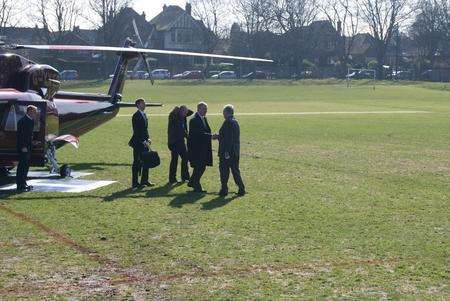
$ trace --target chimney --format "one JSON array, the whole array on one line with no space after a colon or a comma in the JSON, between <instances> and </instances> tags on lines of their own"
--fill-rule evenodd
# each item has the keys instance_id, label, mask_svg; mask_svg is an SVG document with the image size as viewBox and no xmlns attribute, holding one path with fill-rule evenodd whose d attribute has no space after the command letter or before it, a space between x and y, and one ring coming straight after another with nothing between
<instances>
[{"instance_id":1,"label":"chimney","mask_svg":"<svg viewBox=\"0 0 450 301\"><path fill-rule=\"evenodd\" d=\"M185 10L187 14L192 15L192 5L188 2L187 1L185 8Z\"/></svg>"},{"instance_id":2,"label":"chimney","mask_svg":"<svg viewBox=\"0 0 450 301\"><path fill-rule=\"evenodd\" d=\"M167 8L167 5L165 3L163 6L163 10L164 12Z\"/></svg>"}]
</instances>

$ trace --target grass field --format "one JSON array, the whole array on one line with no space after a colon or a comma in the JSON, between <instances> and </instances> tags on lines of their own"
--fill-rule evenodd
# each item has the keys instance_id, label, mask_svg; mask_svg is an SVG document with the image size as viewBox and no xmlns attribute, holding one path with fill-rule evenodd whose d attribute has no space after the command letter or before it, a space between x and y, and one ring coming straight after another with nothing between
<instances>
[{"instance_id":1,"label":"grass field","mask_svg":"<svg viewBox=\"0 0 450 301\"><path fill-rule=\"evenodd\" d=\"M43 194L1 195L0 204L0 299L192 299L413 299L450 300L450 88L442 84L379 84L374 92L369 83L359 82L348 90L344 83L335 81L239 83L159 83L152 88L147 82L127 82L123 98L131 100L141 96L165 103L164 108L150 108L150 130L154 146L161 154L163 164L151 173L151 179L159 186L136 192L129 191L131 152L127 144L131 132L130 117L132 110L124 110L113 121L82 137L80 149L63 148L58 159L76 169L95 172L91 178L117 180L117 184L85 194ZM200 100L208 101L210 113L220 113L223 105L233 102L238 113L262 113L317 112L310 115L240 115L242 147L241 168L249 194L242 198L216 196L220 188L217 163L206 172L202 183L208 195L191 194L186 186L167 187L169 155L166 144L167 113L174 104L185 103L192 107ZM78 91L106 91L106 84L85 84L71 87ZM214 130L218 130L222 117L215 115L208 118ZM338 114L323 114L318 112L342 112ZM409 114L397 112L417 111Z\"/></svg>"}]
</instances>

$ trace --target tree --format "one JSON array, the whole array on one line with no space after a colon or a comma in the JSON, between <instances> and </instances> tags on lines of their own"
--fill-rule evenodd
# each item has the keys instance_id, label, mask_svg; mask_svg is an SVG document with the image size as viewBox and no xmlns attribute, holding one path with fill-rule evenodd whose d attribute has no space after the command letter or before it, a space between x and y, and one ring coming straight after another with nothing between
<instances>
[{"instance_id":1,"label":"tree","mask_svg":"<svg viewBox=\"0 0 450 301\"><path fill-rule=\"evenodd\" d=\"M340 47L344 50L340 54L340 61L341 73L345 72L350 61L349 57L354 44L354 40L360 29L360 9L356 2L351 0L326 0L321 3L321 9L323 13L336 29L340 37Z\"/></svg>"},{"instance_id":2,"label":"tree","mask_svg":"<svg viewBox=\"0 0 450 301\"><path fill-rule=\"evenodd\" d=\"M11 25L14 9L14 5L15 1L11 0L0 0L0 27L5 27Z\"/></svg>"},{"instance_id":3,"label":"tree","mask_svg":"<svg viewBox=\"0 0 450 301\"><path fill-rule=\"evenodd\" d=\"M114 31L112 27L112 22L122 9L131 5L133 0L89 0L89 6L90 10L89 15L85 17L97 28L101 31L102 41L105 45L108 45L112 39L110 38L114 35Z\"/></svg>"},{"instance_id":4,"label":"tree","mask_svg":"<svg viewBox=\"0 0 450 301\"><path fill-rule=\"evenodd\" d=\"M47 43L51 43L61 38L65 33L74 29L77 24L82 5L80 1L76 0L39 0L35 2L36 8L33 12L32 18L37 22L37 24L43 26L46 37Z\"/></svg>"},{"instance_id":5,"label":"tree","mask_svg":"<svg viewBox=\"0 0 450 301\"><path fill-rule=\"evenodd\" d=\"M421 61L427 60L430 64L430 67L433 66L436 56L440 50L446 47L446 42L449 38L449 0L423 0L419 2L417 15L414 22L411 27L411 35L414 39L420 53Z\"/></svg>"},{"instance_id":6,"label":"tree","mask_svg":"<svg viewBox=\"0 0 450 301\"><path fill-rule=\"evenodd\" d=\"M276 31L280 30L283 33L289 32L310 24L317 17L318 11L318 5L317 0L270 0L270 10L269 14L272 21L275 26Z\"/></svg>"},{"instance_id":7,"label":"tree","mask_svg":"<svg viewBox=\"0 0 450 301\"><path fill-rule=\"evenodd\" d=\"M375 40L376 55L376 59L378 63L377 70L377 75L379 78L383 78L383 67L385 60L387 48L393 37L396 28L399 28L404 22L410 18L412 13L414 10L412 0L357 0L360 6L362 19L366 24Z\"/></svg>"},{"instance_id":8,"label":"tree","mask_svg":"<svg viewBox=\"0 0 450 301\"><path fill-rule=\"evenodd\" d=\"M212 52L216 47L220 39L226 36L226 32L227 32L225 24L226 20L225 18L228 1L226 0L192 0L191 3L192 3L193 15L196 18L202 21L206 28L203 32L207 52Z\"/></svg>"},{"instance_id":9,"label":"tree","mask_svg":"<svg viewBox=\"0 0 450 301\"><path fill-rule=\"evenodd\" d=\"M0 0L0 28L11 26L13 27L18 25L20 23L20 19L19 17L22 11L24 3L24 1L12 0Z\"/></svg>"}]
</instances>

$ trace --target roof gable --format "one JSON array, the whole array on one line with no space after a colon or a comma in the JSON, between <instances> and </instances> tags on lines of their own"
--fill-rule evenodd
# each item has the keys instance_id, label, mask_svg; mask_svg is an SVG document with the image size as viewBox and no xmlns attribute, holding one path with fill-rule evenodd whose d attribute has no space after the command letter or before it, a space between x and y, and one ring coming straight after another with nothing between
<instances>
[{"instance_id":1,"label":"roof gable","mask_svg":"<svg viewBox=\"0 0 450 301\"><path fill-rule=\"evenodd\" d=\"M196 20L184 10L180 7L175 5L171 5L169 6L165 6L162 12L148 22L153 25L154 25L157 31L167 31L179 24L176 24L180 22L180 19L185 23L185 21L189 21L192 23L197 23L198 21Z\"/></svg>"}]
</instances>

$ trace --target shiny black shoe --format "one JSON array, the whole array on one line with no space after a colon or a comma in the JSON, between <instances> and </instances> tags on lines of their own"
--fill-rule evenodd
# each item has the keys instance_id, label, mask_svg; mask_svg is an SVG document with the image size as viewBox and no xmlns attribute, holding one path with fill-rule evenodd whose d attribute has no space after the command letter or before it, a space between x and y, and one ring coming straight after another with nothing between
<instances>
[{"instance_id":1,"label":"shiny black shoe","mask_svg":"<svg viewBox=\"0 0 450 301\"><path fill-rule=\"evenodd\" d=\"M25 186L19 186L21 187L18 186L16 190L18 193L26 192L27 191Z\"/></svg>"},{"instance_id":2,"label":"shiny black shoe","mask_svg":"<svg viewBox=\"0 0 450 301\"><path fill-rule=\"evenodd\" d=\"M241 197L245 196L246 192L245 190L239 190L237 194L237 196Z\"/></svg>"},{"instance_id":3,"label":"shiny black shoe","mask_svg":"<svg viewBox=\"0 0 450 301\"><path fill-rule=\"evenodd\" d=\"M228 189L221 189L219 193L219 196L224 197L226 197L228 194Z\"/></svg>"},{"instance_id":4,"label":"shiny black shoe","mask_svg":"<svg viewBox=\"0 0 450 301\"><path fill-rule=\"evenodd\" d=\"M176 179L171 179L170 181L169 179L169 184L172 185L176 185L182 183L180 182Z\"/></svg>"},{"instance_id":5,"label":"shiny black shoe","mask_svg":"<svg viewBox=\"0 0 450 301\"><path fill-rule=\"evenodd\" d=\"M204 194L208 192L206 190L202 190L204 189L200 186L195 186L197 187L192 187L194 188L194 192L196 193L200 193Z\"/></svg>"},{"instance_id":6,"label":"shiny black shoe","mask_svg":"<svg viewBox=\"0 0 450 301\"><path fill-rule=\"evenodd\" d=\"M141 189L142 187L140 184L136 183L132 185L132 189L134 190L138 189Z\"/></svg>"}]
</instances>

